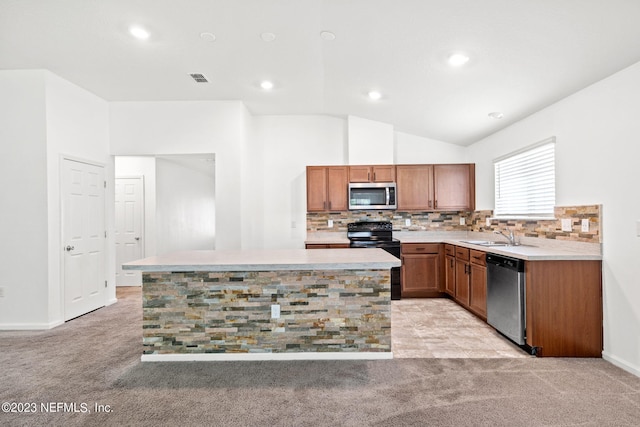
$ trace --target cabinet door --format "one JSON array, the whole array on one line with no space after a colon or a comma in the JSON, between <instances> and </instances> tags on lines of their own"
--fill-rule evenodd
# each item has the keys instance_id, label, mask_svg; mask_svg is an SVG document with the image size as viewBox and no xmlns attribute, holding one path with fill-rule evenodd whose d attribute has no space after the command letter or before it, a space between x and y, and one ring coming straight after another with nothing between
<instances>
[{"instance_id":1,"label":"cabinet door","mask_svg":"<svg viewBox=\"0 0 640 427\"><path fill-rule=\"evenodd\" d=\"M401 283L402 293L402 297L421 297L426 296L431 293L440 291L439 280L439 264L440 258L438 254L407 254L402 256L402 278Z\"/></svg>"},{"instance_id":2,"label":"cabinet door","mask_svg":"<svg viewBox=\"0 0 640 427\"><path fill-rule=\"evenodd\" d=\"M476 314L486 320L487 313L486 310L486 298L487 294L486 281L486 267L474 264L470 264L470 286L469 305L471 310Z\"/></svg>"},{"instance_id":3,"label":"cabinet door","mask_svg":"<svg viewBox=\"0 0 640 427\"><path fill-rule=\"evenodd\" d=\"M344 211L348 210L348 205L347 201L348 195L348 167L344 166L345 167L327 167L327 193L328 197L327 210L334 211Z\"/></svg>"},{"instance_id":4,"label":"cabinet door","mask_svg":"<svg viewBox=\"0 0 640 427\"><path fill-rule=\"evenodd\" d=\"M471 164L445 164L441 165L434 165L433 173L434 177L434 207L438 210L471 210L475 209L475 165Z\"/></svg>"},{"instance_id":5,"label":"cabinet door","mask_svg":"<svg viewBox=\"0 0 640 427\"><path fill-rule=\"evenodd\" d=\"M433 210L433 167L430 165L397 165L396 170L397 194L398 210Z\"/></svg>"},{"instance_id":6,"label":"cabinet door","mask_svg":"<svg viewBox=\"0 0 640 427\"><path fill-rule=\"evenodd\" d=\"M306 175L307 195L307 211L312 212L323 211L327 209L327 168L325 167L308 166Z\"/></svg>"},{"instance_id":7,"label":"cabinet door","mask_svg":"<svg viewBox=\"0 0 640 427\"><path fill-rule=\"evenodd\" d=\"M324 244L312 243L309 243L305 244L305 249L335 249L350 248L350 245L347 243L336 243Z\"/></svg>"},{"instance_id":8,"label":"cabinet door","mask_svg":"<svg viewBox=\"0 0 640 427\"><path fill-rule=\"evenodd\" d=\"M469 306L469 262L464 260L456 259L456 265L455 269L456 279L456 285L455 298L459 303L465 307Z\"/></svg>"},{"instance_id":9,"label":"cabinet door","mask_svg":"<svg viewBox=\"0 0 640 427\"><path fill-rule=\"evenodd\" d=\"M455 298L455 275L456 271L455 262L455 257L451 256L445 256L445 292L451 296Z\"/></svg>"},{"instance_id":10,"label":"cabinet door","mask_svg":"<svg viewBox=\"0 0 640 427\"><path fill-rule=\"evenodd\" d=\"M354 183L363 183L370 182L372 177L371 174L371 166L349 166L349 182Z\"/></svg>"},{"instance_id":11,"label":"cabinet door","mask_svg":"<svg viewBox=\"0 0 640 427\"><path fill-rule=\"evenodd\" d=\"M372 182L395 182L396 176L396 169L395 165L378 165L372 167Z\"/></svg>"}]
</instances>

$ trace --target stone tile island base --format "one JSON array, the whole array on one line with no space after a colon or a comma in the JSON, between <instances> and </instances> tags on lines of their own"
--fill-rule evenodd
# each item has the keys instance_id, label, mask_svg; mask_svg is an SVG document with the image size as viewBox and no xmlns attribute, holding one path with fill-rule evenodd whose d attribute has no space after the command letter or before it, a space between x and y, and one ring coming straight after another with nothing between
<instances>
[{"instance_id":1,"label":"stone tile island base","mask_svg":"<svg viewBox=\"0 0 640 427\"><path fill-rule=\"evenodd\" d=\"M391 359L390 269L340 269L327 270L245 271L143 272L143 361L215 360L334 359ZM280 309L280 318L272 317L272 306Z\"/></svg>"}]
</instances>

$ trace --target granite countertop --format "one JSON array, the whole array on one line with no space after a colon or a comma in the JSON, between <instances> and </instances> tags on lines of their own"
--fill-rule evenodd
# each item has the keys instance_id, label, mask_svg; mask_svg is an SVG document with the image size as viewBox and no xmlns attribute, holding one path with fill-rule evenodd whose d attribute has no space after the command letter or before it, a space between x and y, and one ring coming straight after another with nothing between
<instances>
[{"instance_id":1,"label":"granite countertop","mask_svg":"<svg viewBox=\"0 0 640 427\"><path fill-rule=\"evenodd\" d=\"M345 249L315 249L311 250L301 249L256 249L254 250L209 250L176 252L147 258L123 264L123 269L159 272L210 271L267 271L286 270L383 269L401 266L400 260L381 249L354 249L346 251Z\"/></svg>"},{"instance_id":2,"label":"granite countertop","mask_svg":"<svg viewBox=\"0 0 640 427\"><path fill-rule=\"evenodd\" d=\"M447 243L468 248L530 261L551 260L602 260L602 251L601 244L537 238L522 238L522 246L485 246L468 243L464 241L482 240L487 241L501 241L505 238L491 233L484 233L460 231L443 232L435 231L394 231L393 237L404 243ZM308 234L305 243L340 243L349 242L345 232L317 232Z\"/></svg>"}]
</instances>

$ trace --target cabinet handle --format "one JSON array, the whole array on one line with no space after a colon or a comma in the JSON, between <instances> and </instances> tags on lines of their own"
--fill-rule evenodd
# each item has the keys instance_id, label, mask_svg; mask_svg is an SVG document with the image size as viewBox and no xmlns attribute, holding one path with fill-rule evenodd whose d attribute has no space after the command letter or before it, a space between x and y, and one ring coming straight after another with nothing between
<instances>
[{"instance_id":1,"label":"cabinet handle","mask_svg":"<svg viewBox=\"0 0 640 427\"><path fill-rule=\"evenodd\" d=\"M329 201L329 210L333 209L332 208L331 201Z\"/></svg>"},{"instance_id":2,"label":"cabinet handle","mask_svg":"<svg viewBox=\"0 0 640 427\"><path fill-rule=\"evenodd\" d=\"M431 208L432 206L432 202L430 199L428 202L428 207Z\"/></svg>"},{"instance_id":3,"label":"cabinet handle","mask_svg":"<svg viewBox=\"0 0 640 427\"><path fill-rule=\"evenodd\" d=\"M374 179L372 180L376 181L376 172L374 172Z\"/></svg>"},{"instance_id":4,"label":"cabinet handle","mask_svg":"<svg viewBox=\"0 0 640 427\"><path fill-rule=\"evenodd\" d=\"M370 172L368 172L368 176L367 181L368 181L372 180L370 178Z\"/></svg>"},{"instance_id":5,"label":"cabinet handle","mask_svg":"<svg viewBox=\"0 0 640 427\"><path fill-rule=\"evenodd\" d=\"M434 204L434 208L437 208L437 200L435 200Z\"/></svg>"},{"instance_id":6,"label":"cabinet handle","mask_svg":"<svg viewBox=\"0 0 640 427\"><path fill-rule=\"evenodd\" d=\"M453 268L454 268L454 260L452 259L450 259L450 267Z\"/></svg>"},{"instance_id":7,"label":"cabinet handle","mask_svg":"<svg viewBox=\"0 0 640 427\"><path fill-rule=\"evenodd\" d=\"M327 207L327 203L325 200L323 203L323 209L327 210L326 209Z\"/></svg>"}]
</instances>

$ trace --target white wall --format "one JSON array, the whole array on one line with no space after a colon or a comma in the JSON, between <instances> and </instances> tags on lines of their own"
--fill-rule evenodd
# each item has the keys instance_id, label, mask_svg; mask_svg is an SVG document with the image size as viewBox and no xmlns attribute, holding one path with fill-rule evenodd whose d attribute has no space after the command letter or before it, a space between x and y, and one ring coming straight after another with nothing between
<instances>
[{"instance_id":1,"label":"white wall","mask_svg":"<svg viewBox=\"0 0 640 427\"><path fill-rule=\"evenodd\" d=\"M149 155L214 153L216 161L216 248L220 249L241 248L242 215L242 183L243 159L245 147L246 109L240 101L177 101L175 102L115 102L110 104L111 153L115 155Z\"/></svg>"},{"instance_id":2,"label":"white wall","mask_svg":"<svg viewBox=\"0 0 640 427\"><path fill-rule=\"evenodd\" d=\"M395 146L394 163L399 164L419 164L442 163L457 163L468 162L467 158L466 147L440 141L399 132L395 133Z\"/></svg>"},{"instance_id":3,"label":"white wall","mask_svg":"<svg viewBox=\"0 0 640 427\"><path fill-rule=\"evenodd\" d=\"M346 120L325 116L257 116L253 118L255 134L255 143L262 148L264 169L263 174L255 176L255 183L262 186L263 208L263 240L265 248L303 248L306 235L306 165L341 165L346 164L345 154L346 150Z\"/></svg>"},{"instance_id":4,"label":"white wall","mask_svg":"<svg viewBox=\"0 0 640 427\"><path fill-rule=\"evenodd\" d=\"M390 124L365 119L353 116L348 116L347 120L348 124L348 154L347 163L350 165L394 164L394 127Z\"/></svg>"},{"instance_id":5,"label":"white wall","mask_svg":"<svg viewBox=\"0 0 640 427\"><path fill-rule=\"evenodd\" d=\"M0 228L3 242L0 246L0 287L4 288L4 297L0 298L0 329L49 327L48 303L49 293L47 285L49 275L47 262L48 252L47 184L45 80L45 71L30 71L0 71L0 144L2 151L0 158L0 183L2 206L0 210Z\"/></svg>"},{"instance_id":6,"label":"white wall","mask_svg":"<svg viewBox=\"0 0 640 427\"><path fill-rule=\"evenodd\" d=\"M0 210L0 225L6 244L0 247L0 286L6 288L5 297L0 298L0 329L43 329L62 323L64 318L62 268L62 255L60 205L60 158L64 155L104 164L106 180L113 181L113 171L108 144L108 115L107 103L86 91L44 70L0 71L0 141L3 151L0 167L2 201L12 208ZM115 256L111 241L106 240L106 278L109 282L105 303L115 302ZM107 232L113 229L113 195L107 192L106 203Z\"/></svg>"},{"instance_id":7,"label":"white wall","mask_svg":"<svg viewBox=\"0 0 640 427\"><path fill-rule=\"evenodd\" d=\"M50 320L63 319L63 287L61 264L63 243L61 239L62 233L61 223L60 164L62 156L68 156L104 166L106 182L110 184L105 193L105 213L107 238L105 244L105 278L108 283L105 303L110 304L116 302L115 285L114 214L114 193L113 189L114 175L113 159L109 152L108 103L87 91L47 71L46 75L47 171L49 230L48 236L49 244L49 295Z\"/></svg>"},{"instance_id":8,"label":"white wall","mask_svg":"<svg viewBox=\"0 0 640 427\"><path fill-rule=\"evenodd\" d=\"M469 158L476 163L477 209L493 209L493 159L551 136L556 136L556 166L557 206L601 203L603 207L604 350L603 357L640 376L640 272L640 238L636 234L636 221L640 220L640 196L636 187L640 177L637 161L640 156L640 121L637 116L640 109L640 62L559 102L469 147Z\"/></svg>"},{"instance_id":9,"label":"white wall","mask_svg":"<svg viewBox=\"0 0 640 427\"><path fill-rule=\"evenodd\" d=\"M156 216L157 222L157 254L160 255L171 252L189 250L215 250L215 165L211 156L189 155L174 155L156 157L156 168L157 190L156 196L157 204Z\"/></svg>"}]
</instances>

